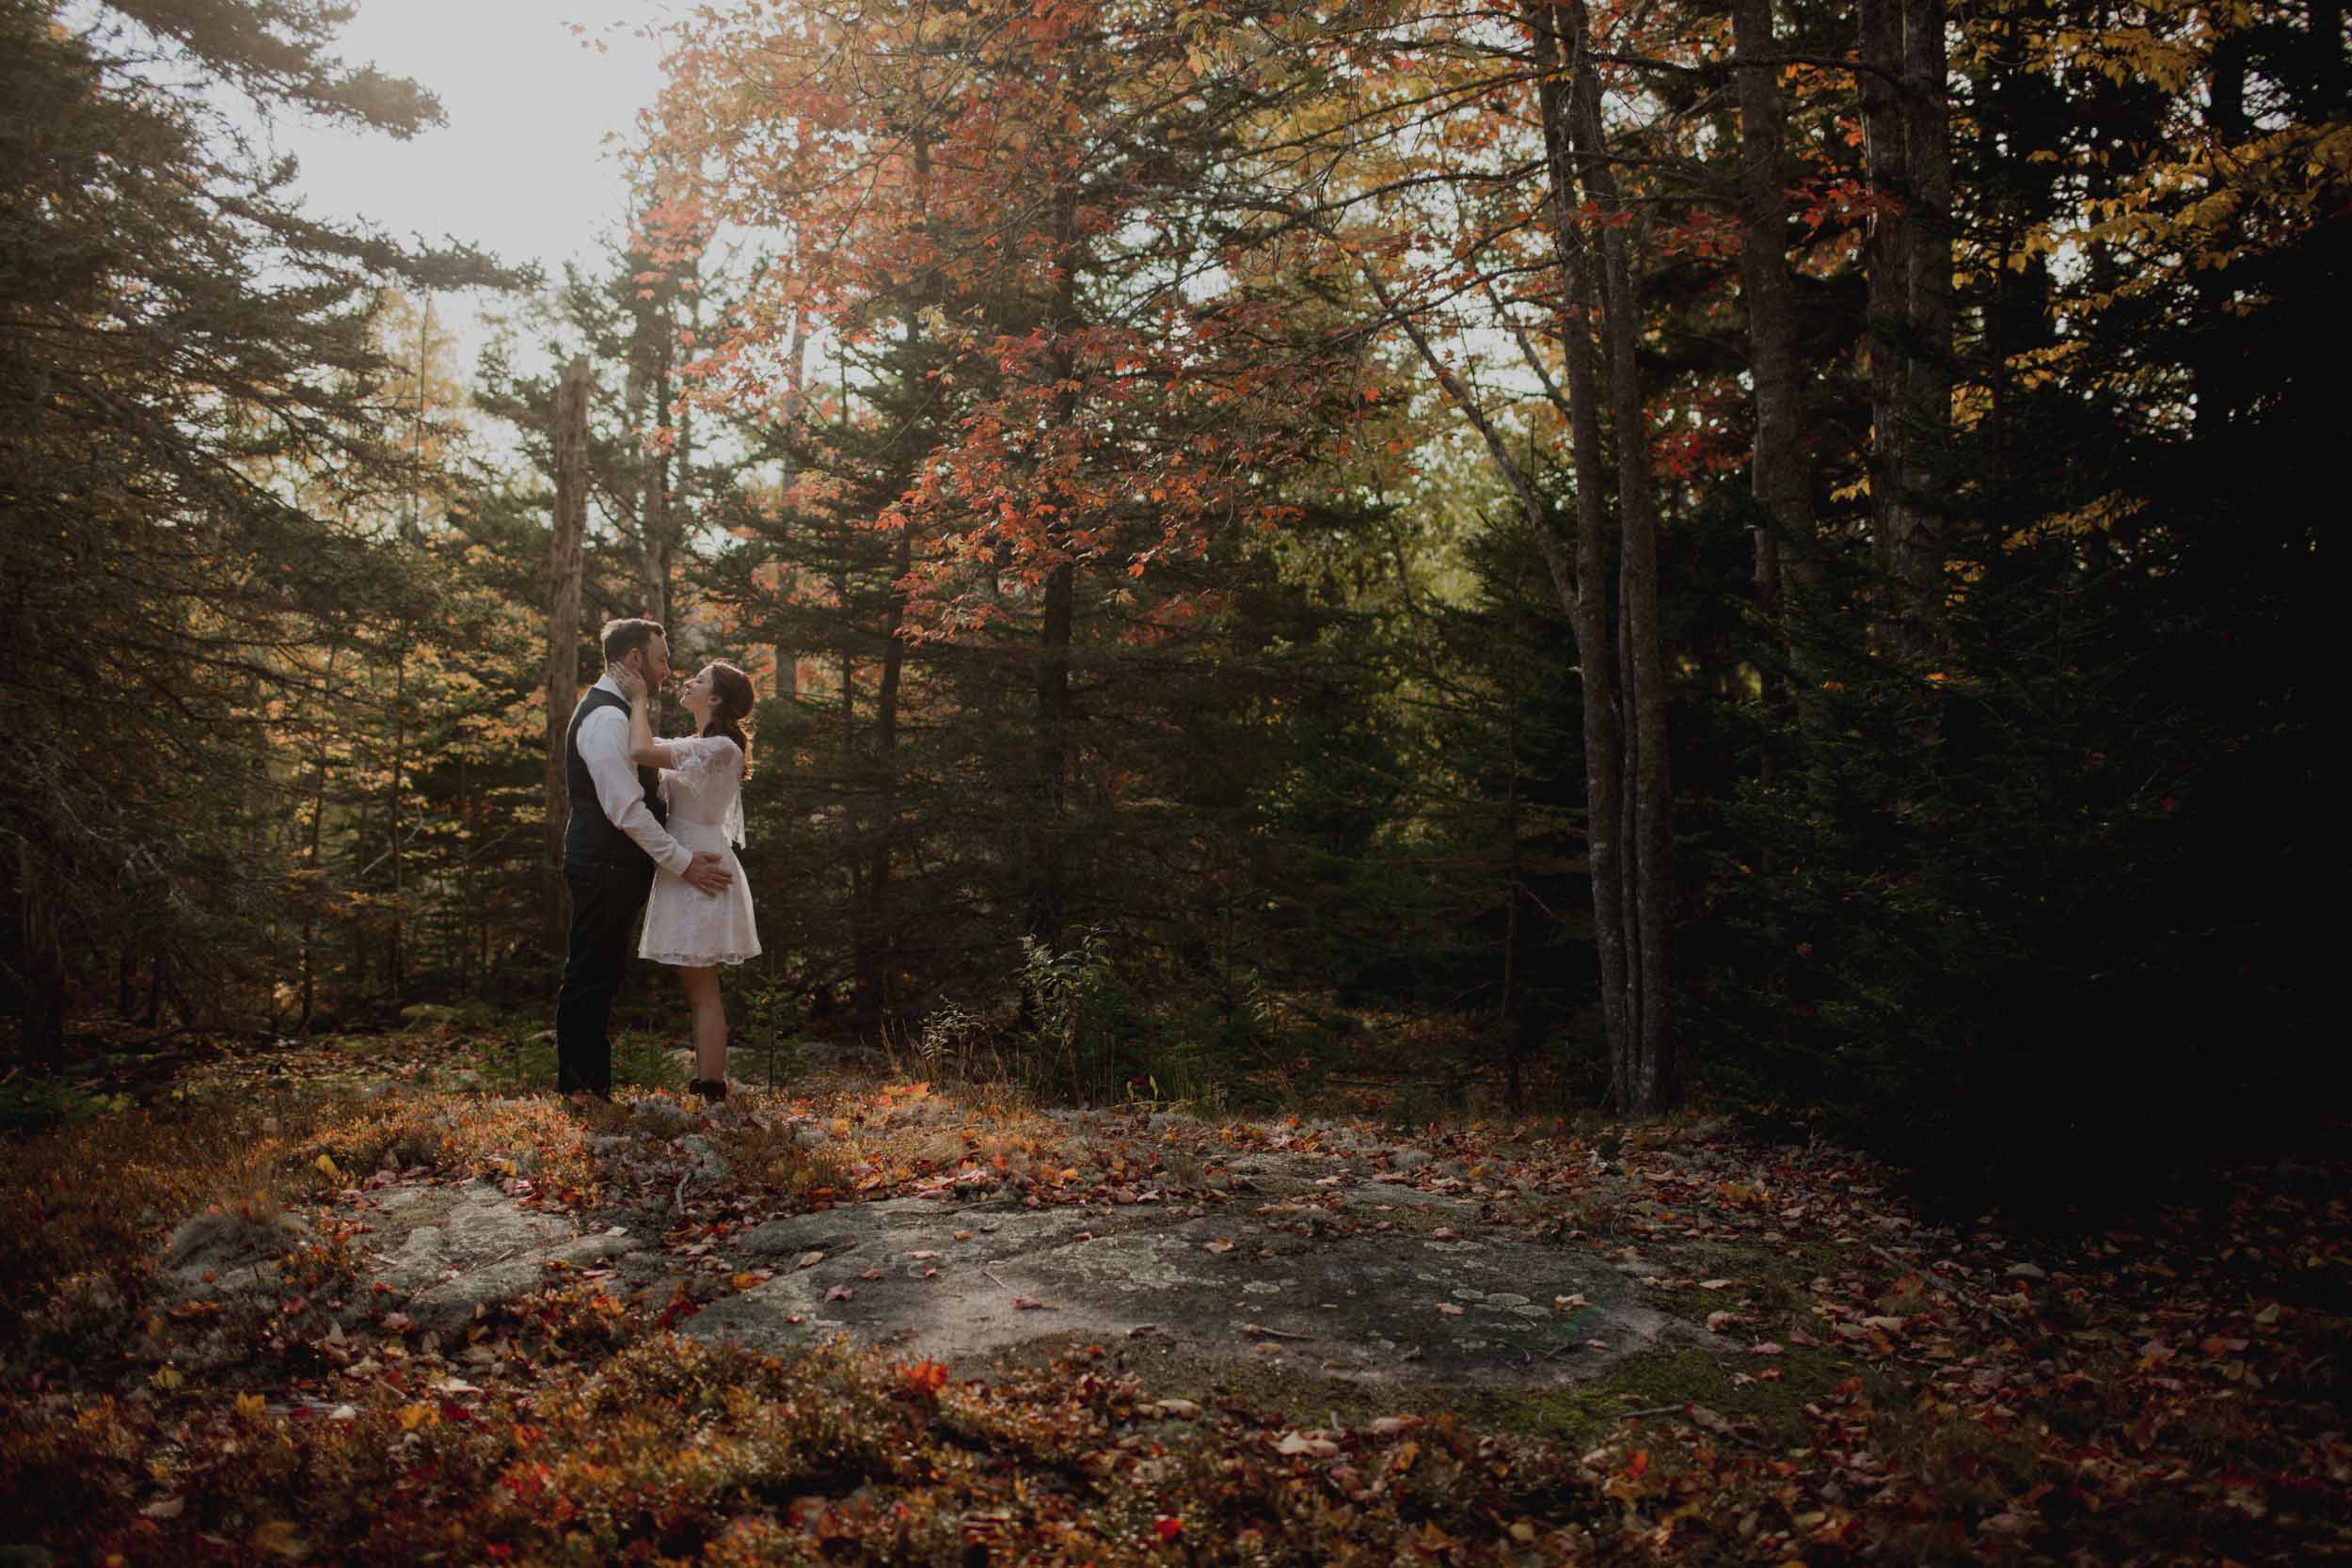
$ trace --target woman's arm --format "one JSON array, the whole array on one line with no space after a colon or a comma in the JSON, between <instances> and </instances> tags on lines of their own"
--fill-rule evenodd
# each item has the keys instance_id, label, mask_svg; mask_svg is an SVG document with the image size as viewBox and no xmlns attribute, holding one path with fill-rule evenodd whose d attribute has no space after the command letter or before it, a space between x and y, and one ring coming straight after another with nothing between
<instances>
[{"instance_id":1,"label":"woman's arm","mask_svg":"<svg viewBox=\"0 0 2352 1568\"><path fill-rule=\"evenodd\" d=\"M676 768L676 754L670 747L654 739L650 726L649 697L644 684L631 671L615 672L614 679L629 701L628 747L630 760L640 766Z\"/></svg>"}]
</instances>

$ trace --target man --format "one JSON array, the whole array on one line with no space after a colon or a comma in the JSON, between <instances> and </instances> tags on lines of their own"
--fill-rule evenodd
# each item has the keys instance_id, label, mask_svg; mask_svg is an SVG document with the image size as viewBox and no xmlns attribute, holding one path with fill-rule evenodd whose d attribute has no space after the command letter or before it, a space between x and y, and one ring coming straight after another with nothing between
<instances>
[{"instance_id":1,"label":"man","mask_svg":"<svg viewBox=\"0 0 2352 1568\"><path fill-rule=\"evenodd\" d=\"M600 633L606 673L580 700L565 736L564 764L568 803L563 869L574 908L557 1009L558 1092L609 1099L612 1077L610 1018L612 1002L628 968L631 939L658 866L674 871L707 896L722 893L733 880L720 854L692 852L665 832L656 769L633 768L628 755L628 705L612 674L623 668L633 671L649 691L658 691L670 673L665 631L656 621L632 618L609 621Z\"/></svg>"}]
</instances>

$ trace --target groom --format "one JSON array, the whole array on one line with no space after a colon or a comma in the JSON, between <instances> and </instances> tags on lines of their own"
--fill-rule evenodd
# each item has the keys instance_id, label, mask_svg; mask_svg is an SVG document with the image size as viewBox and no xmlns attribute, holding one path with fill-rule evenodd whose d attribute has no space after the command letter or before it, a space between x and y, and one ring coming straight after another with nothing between
<instances>
[{"instance_id":1,"label":"groom","mask_svg":"<svg viewBox=\"0 0 2352 1568\"><path fill-rule=\"evenodd\" d=\"M606 673L581 699L565 735L564 768L568 803L563 866L573 907L567 952L557 1003L557 1092L610 1098L612 1076L609 1022L612 1002L628 968L629 946L658 867L672 871L708 896L723 891L733 879L719 854L692 852L666 832L655 768L631 767L628 743L628 702L612 677L615 670L633 670L649 692L658 691L670 673L664 629L653 620L610 620L600 633Z\"/></svg>"}]
</instances>

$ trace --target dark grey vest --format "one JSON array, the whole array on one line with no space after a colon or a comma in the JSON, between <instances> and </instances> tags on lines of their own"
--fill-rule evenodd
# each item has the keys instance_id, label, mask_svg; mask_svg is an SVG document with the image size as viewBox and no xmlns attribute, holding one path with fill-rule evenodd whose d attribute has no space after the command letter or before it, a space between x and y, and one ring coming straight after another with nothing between
<instances>
[{"instance_id":1,"label":"dark grey vest","mask_svg":"<svg viewBox=\"0 0 2352 1568\"><path fill-rule=\"evenodd\" d=\"M564 736L564 768L568 810L564 838L564 862L567 869L650 872L653 863L635 842L607 817L598 800L593 776L578 747L579 728L586 716L601 707L628 708L622 698L600 689L592 689L577 707ZM648 806L657 822L666 822L666 812L659 798L659 773L654 768L641 767L636 770Z\"/></svg>"}]
</instances>

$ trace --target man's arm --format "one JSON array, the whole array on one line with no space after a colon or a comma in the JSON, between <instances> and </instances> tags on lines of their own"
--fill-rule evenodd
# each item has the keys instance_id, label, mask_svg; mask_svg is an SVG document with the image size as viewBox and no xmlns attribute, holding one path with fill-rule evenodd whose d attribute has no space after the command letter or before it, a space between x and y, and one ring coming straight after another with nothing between
<instances>
[{"instance_id":1,"label":"man's arm","mask_svg":"<svg viewBox=\"0 0 2352 1568\"><path fill-rule=\"evenodd\" d=\"M641 783L627 755L628 725L621 711L604 707L584 717L579 728L578 748L595 784L598 802L606 816L663 868L682 877L695 859L692 851L673 838L654 817L644 800Z\"/></svg>"}]
</instances>

